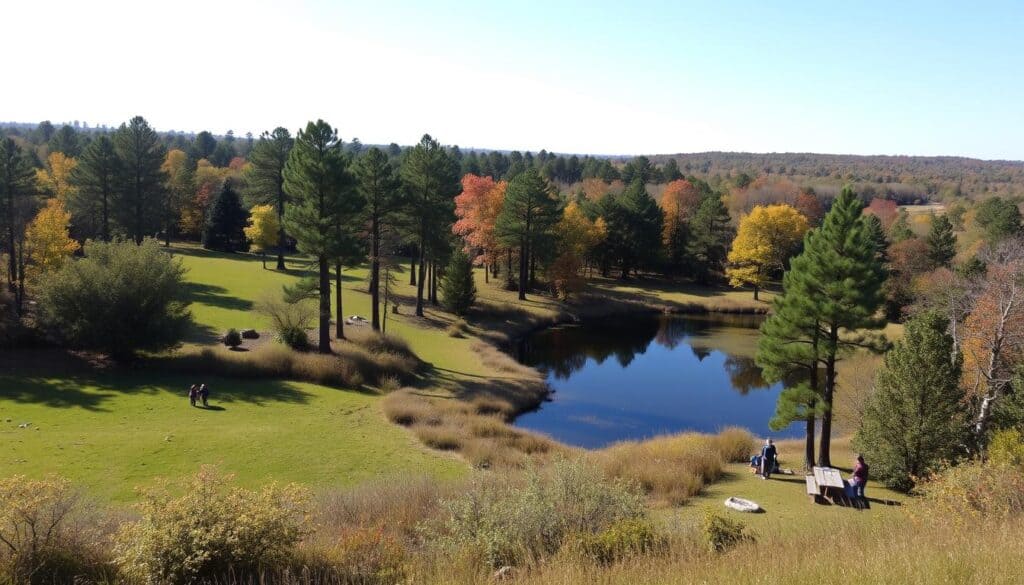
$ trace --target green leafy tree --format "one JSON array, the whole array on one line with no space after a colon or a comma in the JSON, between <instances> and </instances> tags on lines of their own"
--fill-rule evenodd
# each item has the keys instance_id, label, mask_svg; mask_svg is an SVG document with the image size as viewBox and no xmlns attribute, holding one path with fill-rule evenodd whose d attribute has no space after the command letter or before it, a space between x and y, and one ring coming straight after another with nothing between
<instances>
[{"instance_id":1,"label":"green leafy tree","mask_svg":"<svg viewBox=\"0 0 1024 585\"><path fill-rule=\"evenodd\" d=\"M934 267L949 267L956 254L956 237L954 233L952 222L944 215L934 215L931 220L931 226L926 240L928 247L928 257Z\"/></svg>"},{"instance_id":2,"label":"green leafy tree","mask_svg":"<svg viewBox=\"0 0 1024 585\"><path fill-rule=\"evenodd\" d=\"M944 461L955 459L961 450L968 433L959 382L961 374L962 357L954 349L953 338L947 332L947 319L937 312L924 312L906 322L905 335L885 356L884 365L878 374L875 392L867 402L861 426L855 437L855 444L871 462L874 473L890 487L905 491L912 488L916 480L938 469Z\"/></svg>"},{"instance_id":3,"label":"green leafy tree","mask_svg":"<svg viewBox=\"0 0 1024 585\"><path fill-rule=\"evenodd\" d=\"M207 249L229 252L234 252L246 249L246 241L244 230L248 221L248 214L242 206L241 199L233 188L230 180L225 180L221 190L210 205L207 214L202 235L202 246Z\"/></svg>"},{"instance_id":4,"label":"green leafy tree","mask_svg":"<svg viewBox=\"0 0 1024 585\"><path fill-rule=\"evenodd\" d=\"M415 314L422 317L426 279L427 262L435 262L443 249L448 246L447 235L454 220L454 196L460 192L459 164L439 142L428 134L423 136L419 143L405 152L400 171L400 175L409 197L405 212L404 222L416 246L419 257L419 277L416 283L417 289Z\"/></svg>"},{"instance_id":5,"label":"green leafy tree","mask_svg":"<svg viewBox=\"0 0 1024 585\"><path fill-rule=\"evenodd\" d=\"M277 248L277 270L285 270L284 254L287 247L287 237L283 221L288 198L284 186L284 169L294 142L288 130L279 126L272 132L264 132L253 147L249 155L251 166L248 179L248 196L251 204L269 204L274 206L277 212L279 226Z\"/></svg>"},{"instance_id":6,"label":"green leafy tree","mask_svg":"<svg viewBox=\"0 0 1024 585\"><path fill-rule=\"evenodd\" d=\"M622 179L627 185L639 181L643 184L654 182L657 177L659 179L657 170L646 156L637 156L624 165L621 174Z\"/></svg>"},{"instance_id":7,"label":"green leafy tree","mask_svg":"<svg viewBox=\"0 0 1024 585\"><path fill-rule=\"evenodd\" d=\"M442 306L447 310L457 315L465 315L476 301L476 289L471 261L464 251L458 249L451 256L443 281L441 290Z\"/></svg>"},{"instance_id":8,"label":"green leafy tree","mask_svg":"<svg viewBox=\"0 0 1024 585\"><path fill-rule=\"evenodd\" d=\"M147 238L137 245L130 242L87 242L84 248L85 258L65 263L60 269L46 274L40 286L40 315L43 325L70 346L105 352L118 359L128 359L141 350L160 350L176 346L192 324L185 296L184 269L179 261L163 251L155 239Z\"/></svg>"},{"instance_id":9,"label":"green leafy tree","mask_svg":"<svg viewBox=\"0 0 1024 585\"><path fill-rule=\"evenodd\" d=\"M69 210L72 214L74 230L84 238L99 238L105 241L110 241L112 234L111 226L112 208L116 196L118 181L122 174L120 167L121 163L111 139L105 135L98 135L84 150L72 174L71 179L76 188L68 203Z\"/></svg>"},{"instance_id":10,"label":"green leafy tree","mask_svg":"<svg viewBox=\"0 0 1024 585\"><path fill-rule=\"evenodd\" d=\"M0 209L4 241L3 247L8 256L7 285L12 295L17 313L21 315L24 304L26 257L25 232L28 224L34 216L38 203L35 193L35 173L28 154L21 149L11 138L2 138L0 142Z\"/></svg>"},{"instance_id":11,"label":"green leafy tree","mask_svg":"<svg viewBox=\"0 0 1024 585\"><path fill-rule=\"evenodd\" d=\"M336 227L340 221L346 198L351 197L352 182L347 169L347 160L342 151L342 146L335 129L322 120L308 123L305 129L299 131L284 169L284 188L292 202L285 211L286 231L296 239L299 249L315 258L318 267L319 329L318 350L323 353L330 353L331 287L330 265L338 247Z\"/></svg>"},{"instance_id":12,"label":"green leafy tree","mask_svg":"<svg viewBox=\"0 0 1024 585\"><path fill-rule=\"evenodd\" d=\"M48 147L51 152L60 152L69 157L78 158L82 151L82 140L75 128L65 123L57 132L52 135L48 141Z\"/></svg>"},{"instance_id":13,"label":"green leafy tree","mask_svg":"<svg viewBox=\"0 0 1024 585\"><path fill-rule=\"evenodd\" d=\"M113 136L113 143L120 162L118 166L118 182L113 209L113 214L119 226L137 243L141 243L144 237L155 234L163 225L166 175L161 169L167 152L157 134L141 116L136 116L126 124L122 124Z\"/></svg>"},{"instance_id":14,"label":"green leafy tree","mask_svg":"<svg viewBox=\"0 0 1024 585\"><path fill-rule=\"evenodd\" d=\"M363 212L361 217L366 228L366 235L369 242L370 268L370 291L372 299L371 322L373 330L380 330L380 282L381 242L386 233L396 227L398 211L403 203L400 181L386 154L375 147L370 149L358 159L355 169L359 193L363 199Z\"/></svg>"},{"instance_id":15,"label":"green leafy tree","mask_svg":"<svg viewBox=\"0 0 1024 585\"><path fill-rule=\"evenodd\" d=\"M528 284L529 260L534 251L549 244L553 236L553 229L560 219L560 205L555 197L551 185L533 168L523 171L511 180L506 190L505 201L495 223L495 233L499 242L511 248L517 248L519 252L519 269L518 298L525 301Z\"/></svg>"},{"instance_id":16,"label":"green leafy tree","mask_svg":"<svg viewBox=\"0 0 1024 585\"><path fill-rule=\"evenodd\" d=\"M909 215L904 209L900 209L895 220L890 227L889 232L889 238L892 244L896 244L916 237L909 224Z\"/></svg>"},{"instance_id":17,"label":"green leafy tree","mask_svg":"<svg viewBox=\"0 0 1024 585\"><path fill-rule=\"evenodd\" d=\"M1017 205L1011 201L996 196L982 201L976 208L975 221L985 232L986 238L991 245L1009 237L1017 235L1021 232L1021 214Z\"/></svg>"},{"instance_id":18,"label":"green leafy tree","mask_svg":"<svg viewBox=\"0 0 1024 585\"><path fill-rule=\"evenodd\" d=\"M209 159L213 153L217 145L217 140L210 132L205 130L198 133L195 138L193 144L193 154L196 159Z\"/></svg>"},{"instance_id":19,"label":"green leafy tree","mask_svg":"<svg viewBox=\"0 0 1024 585\"><path fill-rule=\"evenodd\" d=\"M787 293L803 299L800 308L802 322L817 322L821 362L824 372L821 399L821 431L818 463L822 466L831 466L830 455L833 399L836 389L837 375L836 364L847 354L857 348L880 349L884 347L884 339L871 332L885 323L877 316L884 300L882 285L885 279L885 271L877 256L877 246L862 214L863 202L848 188L844 188L824 219L821 227L807 233L802 253L791 261L790 273L787 277Z\"/></svg>"},{"instance_id":20,"label":"green leafy tree","mask_svg":"<svg viewBox=\"0 0 1024 585\"><path fill-rule=\"evenodd\" d=\"M694 266L696 279L704 284L709 281L712 274L721 272L732 236L729 226L730 216L719 195L712 193L704 197L694 217L690 223L690 236L688 240L689 255Z\"/></svg>"}]
</instances>

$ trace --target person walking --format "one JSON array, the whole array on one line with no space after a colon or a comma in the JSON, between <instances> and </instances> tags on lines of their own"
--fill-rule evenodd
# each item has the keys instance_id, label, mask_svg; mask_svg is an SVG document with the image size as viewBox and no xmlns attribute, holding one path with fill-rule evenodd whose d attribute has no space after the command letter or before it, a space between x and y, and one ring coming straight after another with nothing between
<instances>
[{"instance_id":1,"label":"person walking","mask_svg":"<svg viewBox=\"0 0 1024 585\"><path fill-rule=\"evenodd\" d=\"M777 464L777 450L772 441L769 437L766 441L761 451L761 477L766 480L769 479Z\"/></svg>"},{"instance_id":2,"label":"person walking","mask_svg":"<svg viewBox=\"0 0 1024 585\"><path fill-rule=\"evenodd\" d=\"M192 384L190 388L188 393L190 405L195 408L198 395L198 389L196 384Z\"/></svg>"},{"instance_id":3,"label":"person walking","mask_svg":"<svg viewBox=\"0 0 1024 585\"><path fill-rule=\"evenodd\" d=\"M862 454L858 454L855 459L855 463L850 481L853 493L853 497L861 501L865 501L865 489L868 478L869 467L866 463Z\"/></svg>"},{"instance_id":4,"label":"person walking","mask_svg":"<svg viewBox=\"0 0 1024 585\"><path fill-rule=\"evenodd\" d=\"M204 408L208 407L208 403L209 391L208 386L204 383L200 385L199 394L202 404Z\"/></svg>"}]
</instances>

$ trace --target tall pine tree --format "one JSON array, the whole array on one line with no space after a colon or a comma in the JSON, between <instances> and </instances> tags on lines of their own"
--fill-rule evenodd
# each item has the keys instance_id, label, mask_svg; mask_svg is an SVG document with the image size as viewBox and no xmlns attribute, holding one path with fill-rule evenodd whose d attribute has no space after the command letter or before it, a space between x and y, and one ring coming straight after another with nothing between
<instances>
[{"instance_id":1,"label":"tall pine tree","mask_svg":"<svg viewBox=\"0 0 1024 585\"><path fill-rule=\"evenodd\" d=\"M523 171L510 181L506 191L505 201L496 221L495 232L498 241L510 248L517 248L519 252L519 267L518 298L525 301L528 284L529 260L534 250L547 244L553 236L552 230L561 217L559 203L555 197L550 184L533 168Z\"/></svg>"},{"instance_id":2,"label":"tall pine tree","mask_svg":"<svg viewBox=\"0 0 1024 585\"><path fill-rule=\"evenodd\" d=\"M705 283L709 281L712 274L721 272L731 238L731 231L729 227L730 217L727 209L718 194L712 193L704 197L694 217L690 223L690 236L688 240L688 248L691 261L694 266L695 276L698 282Z\"/></svg>"},{"instance_id":3,"label":"tall pine tree","mask_svg":"<svg viewBox=\"0 0 1024 585\"><path fill-rule=\"evenodd\" d=\"M386 154L374 147L361 156L355 166L355 173L358 183L358 190L363 199L363 210L362 217L369 243L370 265L371 323L373 330L380 330L380 275L381 243L385 234L395 226L396 216L402 202L400 184L398 177Z\"/></svg>"},{"instance_id":4,"label":"tall pine tree","mask_svg":"<svg viewBox=\"0 0 1024 585\"><path fill-rule=\"evenodd\" d=\"M284 168L294 142L287 128L279 127L272 132L263 132L249 155L249 162L253 166L248 178L248 194L251 204L269 204L274 206L277 212L279 227L277 247L277 270L285 270L284 255L288 243L283 220L288 197L284 187Z\"/></svg>"},{"instance_id":5,"label":"tall pine tree","mask_svg":"<svg viewBox=\"0 0 1024 585\"><path fill-rule=\"evenodd\" d=\"M224 181L222 188L209 207L202 234L202 246L207 249L229 252L234 252L244 249L246 240L244 230L247 224L248 214L242 206L240 198L228 179Z\"/></svg>"},{"instance_id":6,"label":"tall pine tree","mask_svg":"<svg viewBox=\"0 0 1024 585\"><path fill-rule=\"evenodd\" d=\"M166 178L161 168L167 153L157 134L141 116L136 116L126 124L122 124L113 136L113 144L119 159L117 188L114 199L113 214L119 226L139 245L147 235L154 235L163 224L165 199L164 195Z\"/></svg>"},{"instance_id":7,"label":"tall pine tree","mask_svg":"<svg viewBox=\"0 0 1024 585\"><path fill-rule=\"evenodd\" d=\"M16 310L20 316L23 308L25 288L25 267L26 263L25 234L26 226L34 215L38 204L35 194L34 172L29 155L25 152L10 138L2 138L0 142L0 207L0 220L3 231L3 247L8 256L7 286L14 297Z\"/></svg>"},{"instance_id":8,"label":"tall pine tree","mask_svg":"<svg viewBox=\"0 0 1024 585\"><path fill-rule=\"evenodd\" d=\"M949 267L956 254L956 238L952 223L946 215L934 215L931 220L931 226L926 240L928 247L928 257L934 267Z\"/></svg>"},{"instance_id":9,"label":"tall pine tree","mask_svg":"<svg viewBox=\"0 0 1024 585\"><path fill-rule=\"evenodd\" d=\"M101 134L91 141L78 160L78 164L71 173L71 181L77 188L68 202L68 207L71 212L71 220L75 231L83 238L98 238L109 243L111 235L111 211L116 193L117 181L121 174L120 167L121 163L114 148L114 144L107 135Z\"/></svg>"}]
</instances>

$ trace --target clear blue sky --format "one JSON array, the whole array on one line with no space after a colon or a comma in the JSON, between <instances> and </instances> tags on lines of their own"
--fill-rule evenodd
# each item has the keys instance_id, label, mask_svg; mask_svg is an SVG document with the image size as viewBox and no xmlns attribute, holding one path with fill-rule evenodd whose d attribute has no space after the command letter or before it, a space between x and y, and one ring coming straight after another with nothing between
<instances>
[{"instance_id":1,"label":"clear blue sky","mask_svg":"<svg viewBox=\"0 0 1024 585\"><path fill-rule=\"evenodd\" d=\"M475 2L394 0L390 2L188 0L146 8L128 1L15 3L6 45L26 49L20 59L7 61L14 70L0 110L0 119L63 121L77 119L113 125L139 112L161 129L258 131L282 124L294 129L310 118L322 117L338 127L343 138L359 137L363 142L415 142L423 131L460 146L617 154L688 152L709 150L948 155L1024 159L1024 2L558 2Z\"/></svg>"}]
</instances>

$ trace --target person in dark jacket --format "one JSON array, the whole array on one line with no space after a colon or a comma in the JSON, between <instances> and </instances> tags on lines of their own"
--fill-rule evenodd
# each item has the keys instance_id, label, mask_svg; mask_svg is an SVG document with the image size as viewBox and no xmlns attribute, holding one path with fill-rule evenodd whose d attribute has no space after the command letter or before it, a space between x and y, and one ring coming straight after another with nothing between
<instances>
[{"instance_id":1,"label":"person in dark jacket","mask_svg":"<svg viewBox=\"0 0 1024 585\"><path fill-rule=\"evenodd\" d=\"M762 479L768 479L777 465L777 450L771 439L767 439L761 451L761 475Z\"/></svg>"},{"instance_id":2,"label":"person in dark jacket","mask_svg":"<svg viewBox=\"0 0 1024 585\"><path fill-rule=\"evenodd\" d=\"M204 382L200 387L199 392L199 396L201 400L202 404L204 408L208 407L208 403L209 391L208 387Z\"/></svg>"},{"instance_id":3,"label":"person in dark jacket","mask_svg":"<svg viewBox=\"0 0 1024 585\"><path fill-rule=\"evenodd\" d=\"M198 395L198 388L196 384L192 384L189 390L188 395L190 401L190 405L195 408Z\"/></svg>"}]
</instances>

